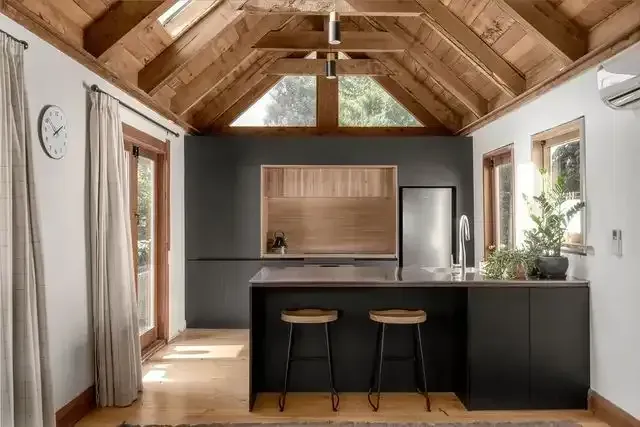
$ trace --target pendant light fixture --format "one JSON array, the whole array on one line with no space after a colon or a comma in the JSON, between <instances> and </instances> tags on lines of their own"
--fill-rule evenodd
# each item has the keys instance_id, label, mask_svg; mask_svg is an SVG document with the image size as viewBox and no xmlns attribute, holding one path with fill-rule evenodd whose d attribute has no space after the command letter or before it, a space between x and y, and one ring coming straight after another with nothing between
<instances>
[{"instance_id":1,"label":"pendant light fixture","mask_svg":"<svg viewBox=\"0 0 640 427\"><path fill-rule=\"evenodd\" d=\"M330 12L329 23L329 44L334 45L340 45L341 41L340 22L338 13L334 11L335 12Z\"/></svg>"},{"instance_id":2,"label":"pendant light fixture","mask_svg":"<svg viewBox=\"0 0 640 427\"><path fill-rule=\"evenodd\" d=\"M336 53L331 52L327 54L327 60L325 64L325 68L326 78L329 79L336 79L337 75Z\"/></svg>"}]
</instances>

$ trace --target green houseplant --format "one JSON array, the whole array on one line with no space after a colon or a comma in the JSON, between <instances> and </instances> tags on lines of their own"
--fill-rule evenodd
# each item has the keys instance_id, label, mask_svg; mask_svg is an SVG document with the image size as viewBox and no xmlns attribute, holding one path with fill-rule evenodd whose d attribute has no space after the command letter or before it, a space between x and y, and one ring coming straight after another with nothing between
<instances>
[{"instance_id":1,"label":"green houseplant","mask_svg":"<svg viewBox=\"0 0 640 427\"><path fill-rule=\"evenodd\" d=\"M570 220L586 206L583 200L567 206L569 199L565 177L561 174L553 184L545 169L540 169L544 183L542 192L538 195L531 198L523 196L529 208L530 217L534 223L534 227L525 231L525 249L536 257L536 266L540 276L546 278L565 278L568 267L568 259L560 253L567 228Z\"/></svg>"}]
</instances>

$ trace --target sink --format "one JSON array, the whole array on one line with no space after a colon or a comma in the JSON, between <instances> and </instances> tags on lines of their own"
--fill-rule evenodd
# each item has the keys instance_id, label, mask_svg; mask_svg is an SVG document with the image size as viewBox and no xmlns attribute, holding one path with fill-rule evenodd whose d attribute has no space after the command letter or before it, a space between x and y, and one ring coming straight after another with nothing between
<instances>
[{"instance_id":1,"label":"sink","mask_svg":"<svg viewBox=\"0 0 640 427\"><path fill-rule=\"evenodd\" d=\"M450 267L423 267L422 269L430 273L436 273L453 274L453 269ZM466 273L476 273L477 269L473 267L467 267L465 270ZM457 269L455 269L459 272L461 270Z\"/></svg>"}]
</instances>

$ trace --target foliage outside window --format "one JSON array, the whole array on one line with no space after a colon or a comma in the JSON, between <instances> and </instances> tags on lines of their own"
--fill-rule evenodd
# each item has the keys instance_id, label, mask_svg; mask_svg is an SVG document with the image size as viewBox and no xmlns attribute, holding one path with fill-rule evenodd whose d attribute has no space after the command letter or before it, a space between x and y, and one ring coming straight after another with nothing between
<instances>
[{"instance_id":1,"label":"foliage outside window","mask_svg":"<svg viewBox=\"0 0 640 427\"><path fill-rule=\"evenodd\" d=\"M230 126L299 127L316 126L316 76L285 76L263 96L233 122Z\"/></svg>"},{"instance_id":2,"label":"foliage outside window","mask_svg":"<svg viewBox=\"0 0 640 427\"><path fill-rule=\"evenodd\" d=\"M514 248L514 170L512 156L512 144L486 154L483 159L483 168L484 172L483 183L484 212L485 220L485 254L497 248Z\"/></svg>"},{"instance_id":3,"label":"foliage outside window","mask_svg":"<svg viewBox=\"0 0 640 427\"><path fill-rule=\"evenodd\" d=\"M564 177L568 197L564 205L566 210L577 203L585 201L584 162L584 152L583 119L578 119L533 136L533 158L538 168L545 169L549 174L550 182L556 182L559 176ZM568 224L563 247L583 252L586 245L585 236L585 211L581 210L571 218Z\"/></svg>"},{"instance_id":4,"label":"foliage outside window","mask_svg":"<svg viewBox=\"0 0 640 427\"><path fill-rule=\"evenodd\" d=\"M339 126L354 127L422 127L421 123L397 101L390 95L373 79L367 76L340 76L339 81Z\"/></svg>"}]
</instances>

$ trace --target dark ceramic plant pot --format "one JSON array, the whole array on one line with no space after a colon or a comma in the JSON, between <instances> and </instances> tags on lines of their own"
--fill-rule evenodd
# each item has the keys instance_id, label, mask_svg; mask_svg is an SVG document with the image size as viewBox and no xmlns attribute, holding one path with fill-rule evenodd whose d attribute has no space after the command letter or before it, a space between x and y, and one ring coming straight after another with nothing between
<instances>
[{"instance_id":1,"label":"dark ceramic plant pot","mask_svg":"<svg viewBox=\"0 0 640 427\"><path fill-rule=\"evenodd\" d=\"M565 279L569 264L568 262L568 258L564 256L542 256L537 259L537 266L541 278L546 279Z\"/></svg>"}]
</instances>

